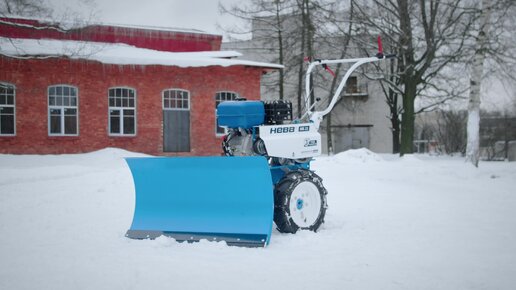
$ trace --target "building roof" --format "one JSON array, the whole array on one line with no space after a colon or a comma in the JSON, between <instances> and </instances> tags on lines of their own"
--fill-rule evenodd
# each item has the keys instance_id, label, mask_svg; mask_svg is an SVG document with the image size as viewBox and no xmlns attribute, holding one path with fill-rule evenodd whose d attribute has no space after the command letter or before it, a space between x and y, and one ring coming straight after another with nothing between
<instances>
[{"instance_id":1,"label":"building roof","mask_svg":"<svg viewBox=\"0 0 516 290\"><path fill-rule=\"evenodd\" d=\"M118 27L148 30L154 30L187 33L195 34L218 35L197 29L174 27L170 27L146 25L102 22L80 21L57 21L54 19L38 17L25 16L13 14L7 14L0 17L0 23L9 24L15 24L23 26L26 25L31 27L34 26L49 26L59 28L65 30L82 29L91 26L103 26Z\"/></svg>"},{"instance_id":2,"label":"building roof","mask_svg":"<svg viewBox=\"0 0 516 290\"><path fill-rule=\"evenodd\" d=\"M46 19L23 18L10 16L8 17L0 17L0 36L3 37L25 39L52 39L61 40L84 41L107 43L123 43L139 47L162 51L180 52L209 51L216 51L220 50L222 36L203 32L195 30L189 30L173 28L128 25L112 24L100 24L84 22L75 22L71 23L63 22L58 22Z\"/></svg>"},{"instance_id":3,"label":"building roof","mask_svg":"<svg viewBox=\"0 0 516 290\"><path fill-rule=\"evenodd\" d=\"M79 59L97 61L105 64L126 65L157 65L182 67L231 66L239 65L275 69L280 69L284 66L276 64L235 59L234 57L242 56L239 52L231 51L180 52L169 52L137 47L120 43L108 43L81 41L46 39L21 39L0 37L0 54L9 57L21 59L30 58L41 58L64 57L75 59Z\"/></svg>"}]
</instances>

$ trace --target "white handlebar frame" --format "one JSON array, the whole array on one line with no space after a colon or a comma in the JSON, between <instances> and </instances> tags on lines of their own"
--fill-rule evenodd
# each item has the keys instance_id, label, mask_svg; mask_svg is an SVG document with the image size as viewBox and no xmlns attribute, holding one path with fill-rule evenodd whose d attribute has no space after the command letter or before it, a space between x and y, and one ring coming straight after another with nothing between
<instances>
[{"instance_id":1,"label":"white handlebar frame","mask_svg":"<svg viewBox=\"0 0 516 290\"><path fill-rule=\"evenodd\" d=\"M317 130L318 130L322 121L324 116L328 114L333 109L339 98L342 91L346 84L347 80L352 73L362 64L374 62L382 60L386 58L383 54L381 57L375 56L376 57L360 58L348 59L326 60L317 60L310 63L306 73L305 80L305 108L307 108L307 112L304 114L308 114L311 122L315 124ZM312 112L311 110L313 105L310 102L310 78L312 71L316 65L337 64L341 63L353 63L344 76L341 81L337 89L334 94L330 103L326 109L322 111L318 111Z\"/></svg>"}]
</instances>

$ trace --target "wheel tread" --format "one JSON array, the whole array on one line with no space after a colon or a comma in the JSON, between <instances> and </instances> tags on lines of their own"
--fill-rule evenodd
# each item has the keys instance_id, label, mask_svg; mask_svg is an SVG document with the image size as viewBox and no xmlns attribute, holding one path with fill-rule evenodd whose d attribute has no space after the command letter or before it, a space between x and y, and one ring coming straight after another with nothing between
<instances>
[{"instance_id":1,"label":"wheel tread","mask_svg":"<svg viewBox=\"0 0 516 290\"><path fill-rule=\"evenodd\" d=\"M295 233L301 228L296 225L290 216L289 207L290 196L296 186L304 180L310 181L318 188L322 198L321 210L318 218L314 224L307 228L302 228L313 231L317 231L324 221L325 214L327 207L326 197L327 191L322 184L322 178L313 172L305 169L301 169L288 172L280 182L276 185L274 193L275 204L274 211L274 221L278 230L279 231L285 233Z\"/></svg>"}]
</instances>

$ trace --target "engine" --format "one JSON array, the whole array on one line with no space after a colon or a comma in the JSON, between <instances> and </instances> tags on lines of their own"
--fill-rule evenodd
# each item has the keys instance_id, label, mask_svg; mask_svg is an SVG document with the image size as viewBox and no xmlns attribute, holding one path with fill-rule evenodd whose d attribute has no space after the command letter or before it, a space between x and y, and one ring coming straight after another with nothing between
<instances>
[{"instance_id":1,"label":"engine","mask_svg":"<svg viewBox=\"0 0 516 290\"><path fill-rule=\"evenodd\" d=\"M295 163L305 163L312 158L321 154L321 137L314 123L310 122L306 123L292 122L292 104L287 101L275 101L269 102L245 101L228 101L220 103L217 109L217 123L228 128L228 133L224 138L222 144L224 154L228 156L264 156L271 160L271 164L284 165Z\"/></svg>"},{"instance_id":2,"label":"engine","mask_svg":"<svg viewBox=\"0 0 516 290\"><path fill-rule=\"evenodd\" d=\"M292 122L292 104L288 101L277 101L265 102L240 100L242 101L228 102L221 103L218 108L217 115L219 125L228 127L228 134L223 138L222 147L225 155L230 156L248 156L259 155L268 157L266 147L264 142L260 137L260 129L259 125L280 125Z\"/></svg>"}]
</instances>

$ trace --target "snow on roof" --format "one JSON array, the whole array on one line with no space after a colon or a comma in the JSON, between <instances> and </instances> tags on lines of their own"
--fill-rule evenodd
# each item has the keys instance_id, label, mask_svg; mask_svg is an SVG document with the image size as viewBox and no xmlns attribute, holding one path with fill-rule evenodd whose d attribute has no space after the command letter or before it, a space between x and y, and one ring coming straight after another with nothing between
<instances>
[{"instance_id":1,"label":"snow on roof","mask_svg":"<svg viewBox=\"0 0 516 290\"><path fill-rule=\"evenodd\" d=\"M125 44L119 44L62 40L40 39L17 39L0 37L0 54L10 57L19 58L25 58L38 57L42 58L53 57L68 57L72 59L81 59L97 61L107 64L126 65L162 65L167 66L190 67L223 66L223 67L239 65L268 68L279 69L283 68L282 65L244 60L234 59L227 59L229 58L241 56L239 52L231 51L182 52L181 53L160 51L132 46Z\"/></svg>"}]
</instances>

